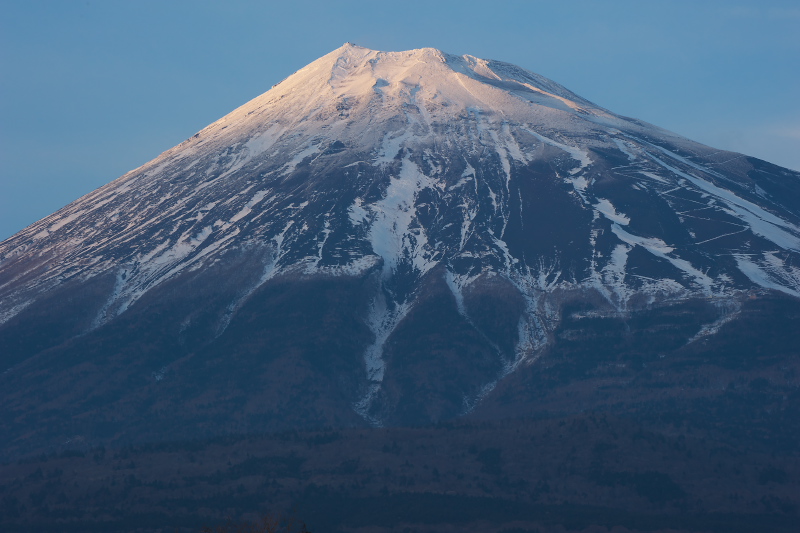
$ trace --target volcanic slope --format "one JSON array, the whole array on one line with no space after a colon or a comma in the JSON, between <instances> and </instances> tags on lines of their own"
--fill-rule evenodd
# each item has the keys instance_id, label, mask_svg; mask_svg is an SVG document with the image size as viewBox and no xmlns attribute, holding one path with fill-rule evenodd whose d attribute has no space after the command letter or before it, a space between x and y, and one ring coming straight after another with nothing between
<instances>
[{"instance_id":1,"label":"volcanic slope","mask_svg":"<svg viewBox=\"0 0 800 533\"><path fill-rule=\"evenodd\" d=\"M796 368L796 317L800 317L800 174L741 154L712 149L651 125L614 114L533 73L510 64L426 49L383 53L346 43L150 162L39 221L0 244L0 334L3 446L10 453L80 443L133 442L302 427L421 424L465 415L498 417L537 410L572 411L608 403L622 408L639 388L598 396L600 383L652 384L640 369L678 359L687 364L661 370L664 397L685 398L686 365L703 368L699 396L713 396L738 380L767 379L774 387L790 387ZM760 321L777 329L772 349L755 342L753 358L730 344L730 331L761 333L739 326Z\"/></svg>"}]
</instances>

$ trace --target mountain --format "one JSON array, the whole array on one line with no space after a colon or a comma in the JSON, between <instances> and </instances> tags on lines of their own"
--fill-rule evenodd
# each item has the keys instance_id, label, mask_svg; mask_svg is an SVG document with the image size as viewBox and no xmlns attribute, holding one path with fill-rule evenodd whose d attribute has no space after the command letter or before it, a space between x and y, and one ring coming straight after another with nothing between
<instances>
[{"instance_id":1,"label":"mountain","mask_svg":"<svg viewBox=\"0 0 800 533\"><path fill-rule=\"evenodd\" d=\"M712 149L651 125L611 113L543 77L510 64L426 49L384 53L346 43L160 156L0 243L1 448L6 458L42 451L307 428L419 425L451 420L543 416L596 409L636 417L654 426L693 426L717 435L741 435L789 443L796 437L800 291L800 174L741 154Z\"/></svg>"}]
</instances>

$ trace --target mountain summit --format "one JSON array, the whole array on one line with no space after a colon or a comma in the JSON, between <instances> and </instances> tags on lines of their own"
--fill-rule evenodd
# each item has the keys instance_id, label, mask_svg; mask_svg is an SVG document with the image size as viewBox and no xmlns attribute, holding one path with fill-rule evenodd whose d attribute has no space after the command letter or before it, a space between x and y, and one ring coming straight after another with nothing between
<instances>
[{"instance_id":1,"label":"mountain summit","mask_svg":"<svg viewBox=\"0 0 800 533\"><path fill-rule=\"evenodd\" d=\"M532 382L563 362L557 382L567 387L590 380L613 365L632 373L626 354L657 363L665 354L724 349L714 343L752 313L753 302L771 301L758 316L795 316L800 290L800 174L744 155L712 149L651 125L611 113L543 77L511 64L427 49L382 53L348 43L304 68L154 160L78 200L0 244L0 328L5 448L57 446L76 435L85 442L132 441L295 427L416 424L465 416L499 416L531 411ZM558 404L554 391L549 410L584 409L586 404Z\"/></svg>"}]
</instances>

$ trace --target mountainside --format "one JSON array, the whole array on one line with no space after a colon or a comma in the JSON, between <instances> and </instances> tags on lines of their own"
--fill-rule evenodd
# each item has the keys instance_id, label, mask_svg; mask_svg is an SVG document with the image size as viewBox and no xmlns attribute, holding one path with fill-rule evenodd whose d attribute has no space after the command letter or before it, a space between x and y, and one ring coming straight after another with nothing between
<instances>
[{"instance_id":1,"label":"mountainside","mask_svg":"<svg viewBox=\"0 0 800 533\"><path fill-rule=\"evenodd\" d=\"M0 445L7 457L42 450L307 427L424 424L463 416L496 418L601 409L692 418L698 425L735 406L740 415L719 418L721 432L779 426L796 414L800 299L800 174L744 155L712 149L640 121L618 116L535 74L506 63L426 49L384 53L346 44L149 162L0 243L0 333L2 430Z\"/></svg>"}]
</instances>

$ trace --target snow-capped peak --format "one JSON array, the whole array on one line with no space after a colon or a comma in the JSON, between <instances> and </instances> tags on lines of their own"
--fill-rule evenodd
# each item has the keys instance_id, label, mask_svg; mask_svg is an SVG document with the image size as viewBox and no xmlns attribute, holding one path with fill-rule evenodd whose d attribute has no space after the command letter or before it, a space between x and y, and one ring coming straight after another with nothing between
<instances>
[{"instance_id":1,"label":"snow-capped peak","mask_svg":"<svg viewBox=\"0 0 800 533\"><path fill-rule=\"evenodd\" d=\"M787 258L800 248L800 219L779 194L751 194L751 168L725 155L649 125L614 115L543 77L511 64L427 48L385 53L348 43L310 64L154 160L38 222L0 245L0 268L15 274L0 279L0 323L19 312L37 291L113 271L118 283L95 323L100 324L124 311L147 291L183 273L212 264L226 254L257 249L264 267L254 288L285 272L359 273L381 263L384 279L400 304L411 300L418 280L441 264L453 275L453 287L462 287L489 270L512 279L535 309L538 291L572 288L599 290L614 305L624 309L634 294L718 294L753 283L800 296L800 274ZM632 250L645 250L658 267L647 275L629 273Z\"/></svg>"}]
</instances>

